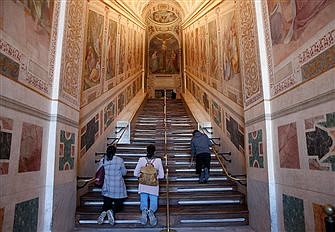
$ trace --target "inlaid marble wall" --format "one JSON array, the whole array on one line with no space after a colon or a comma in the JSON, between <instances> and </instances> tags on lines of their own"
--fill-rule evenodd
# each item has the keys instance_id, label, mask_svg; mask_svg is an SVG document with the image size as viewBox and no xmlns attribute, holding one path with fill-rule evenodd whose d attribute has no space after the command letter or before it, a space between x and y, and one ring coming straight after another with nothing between
<instances>
[{"instance_id":1,"label":"inlaid marble wall","mask_svg":"<svg viewBox=\"0 0 335 232\"><path fill-rule=\"evenodd\" d=\"M15 211L14 222L13 231L38 231L38 216L39 204L39 200L40 199L36 198L23 202L17 203L15 206Z\"/></svg>"},{"instance_id":2,"label":"inlaid marble wall","mask_svg":"<svg viewBox=\"0 0 335 232\"><path fill-rule=\"evenodd\" d=\"M13 120L8 118L4 118L0 117L0 142L1 146L0 151L0 175L3 175L8 174L9 163L10 159L11 149L12 140Z\"/></svg>"},{"instance_id":3,"label":"inlaid marble wall","mask_svg":"<svg viewBox=\"0 0 335 232\"><path fill-rule=\"evenodd\" d=\"M245 97L245 117L248 140L247 152L249 161L248 173L248 197L250 217L253 218L264 210L269 210L271 217L262 224L250 219L250 225L257 230L263 230L265 224L271 225L277 231L324 231L322 208L325 204L335 204L335 186L328 181L334 178L334 107L335 103L334 60L333 50L334 44L335 17L333 13L335 9L335 2L326 0L310 1L284 1L268 0L260 2L255 1L249 7L254 13L247 15L246 11L241 16L242 21L249 18L247 25L252 21L265 27L255 36L262 38L262 42L256 45L266 53L259 53L261 67L267 70L260 75L266 85L259 84L260 91L266 93L264 102L257 104L251 104L252 97ZM263 208L249 202L259 200L256 195L258 191L249 187L255 183L263 183L269 187L269 205ZM240 44L250 45L247 40L243 40ZM247 1L240 1L241 5L248 5ZM242 62L242 73L246 65ZM258 91L255 84L253 90ZM258 164L264 163L263 168ZM256 18L254 14L261 16ZM243 61L247 58L242 56Z\"/></svg>"}]
</instances>

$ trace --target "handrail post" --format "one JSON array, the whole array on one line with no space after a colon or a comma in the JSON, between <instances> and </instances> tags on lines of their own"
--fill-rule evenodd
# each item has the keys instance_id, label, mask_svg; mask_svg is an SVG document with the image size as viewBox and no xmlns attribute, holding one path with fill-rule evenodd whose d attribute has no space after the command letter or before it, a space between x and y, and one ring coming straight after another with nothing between
<instances>
[{"instance_id":1,"label":"handrail post","mask_svg":"<svg viewBox=\"0 0 335 232\"><path fill-rule=\"evenodd\" d=\"M325 224L326 232L334 232L335 230L335 219L333 215L334 215L334 208L333 206L328 204L324 206L324 212L326 213L327 217L325 217Z\"/></svg>"}]
</instances>

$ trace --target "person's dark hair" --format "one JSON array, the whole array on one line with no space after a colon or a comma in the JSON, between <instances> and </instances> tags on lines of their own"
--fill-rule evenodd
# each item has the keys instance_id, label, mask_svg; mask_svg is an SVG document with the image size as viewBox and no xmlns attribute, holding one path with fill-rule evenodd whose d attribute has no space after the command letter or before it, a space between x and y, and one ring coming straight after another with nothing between
<instances>
[{"instance_id":1,"label":"person's dark hair","mask_svg":"<svg viewBox=\"0 0 335 232\"><path fill-rule=\"evenodd\" d=\"M200 131L196 129L197 130L194 130L192 134L194 136L197 132L201 132Z\"/></svg>"},{"instance_id":2,"label":"person's dark hair","mask_svg":"<svg viewBox=\"0 0 335 232\"><path fill-rule=\"evenodd\" d=\"M116 151L116 146L112 145L110 146L108 146L106 152L107 160L112 160L114 155L115 155Z\"/></svg>"},{"instance_id":3,"label":"person's dark hair","mask_svg":"<svg viewBox=\"0 0 335 232\"><path fill-rule=\"evenodd\" d=\"M156 150L156 147L153 145L151 144L147 146L147 156L148 158L152 158L153 157Z\"/></svg>"}]
</instances>

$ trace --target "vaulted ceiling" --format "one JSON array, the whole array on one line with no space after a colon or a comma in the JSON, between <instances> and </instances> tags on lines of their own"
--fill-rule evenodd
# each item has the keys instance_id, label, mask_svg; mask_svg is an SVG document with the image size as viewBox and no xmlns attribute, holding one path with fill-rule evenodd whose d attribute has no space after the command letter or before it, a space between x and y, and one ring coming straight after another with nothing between
<instances>
[{"instance_id":1,"label":"vaulted ceiling","mask_svg":"<svg viewBox=\"0 0 335 232\"><path fill-rule=\"evenodd\" d=\"M145 13L146 9L148 9L159 4L165 4L173 6L180 9L180 14L182 21L183 21L189 17L193 13L199 9L199 7L205 3L211 1L209 0L118 0L128 7L132 11L140 18L145 21L145 17L146 17Z\"/></svg>"}]
</instances>

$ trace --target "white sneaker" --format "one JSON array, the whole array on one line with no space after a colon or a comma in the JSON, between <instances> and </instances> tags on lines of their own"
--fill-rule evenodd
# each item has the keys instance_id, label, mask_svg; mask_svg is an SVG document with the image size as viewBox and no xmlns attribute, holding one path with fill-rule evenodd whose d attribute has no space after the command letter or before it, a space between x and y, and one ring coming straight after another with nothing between
<instances>
[{"instance_id":1,"label":"white sneaker","mask_svg":"<svg viewBox=\"0 0 335 232\"><path fill-rule=\"evenodd\" d=\"M104 218L105 218L107 213L105 212L107 211L103 211L98 218L97 221L98 224L102 224L104 222Z\"/></svg>"},{"instance_id":2,"label":"white sneaker","mask_svg":"<svg viewBox=\"0 0 335 232\"><path fill-rule=\"evenodd\" d=\"M153 226L157 225L157 219L153 212L154 211L148 210L148 214L150 225Z\"/></svg>"},{"instance_id":3,"label":"white sneaker","mask_svg":"<svg viewBox=\"0 0 335 232\"><path fill-rule=\"evenodd\" d=\"M111 225L114 225L115 221L113 214L113 211L112 210L108 210L107 213L108 220Z\"/></svg>"},{"instance_id":4,"label":"white sneaker","mask_svg":"<svg viewBox=\"0 0 335 232\"><path fill-rule=\"evenodd\" d=\"M147 211L148 213L147 209L143 209L145 210L142 210L142 212L140 220L139 220L142 225L146 225L147 223Z\"/></svg>"}]
</instances>

